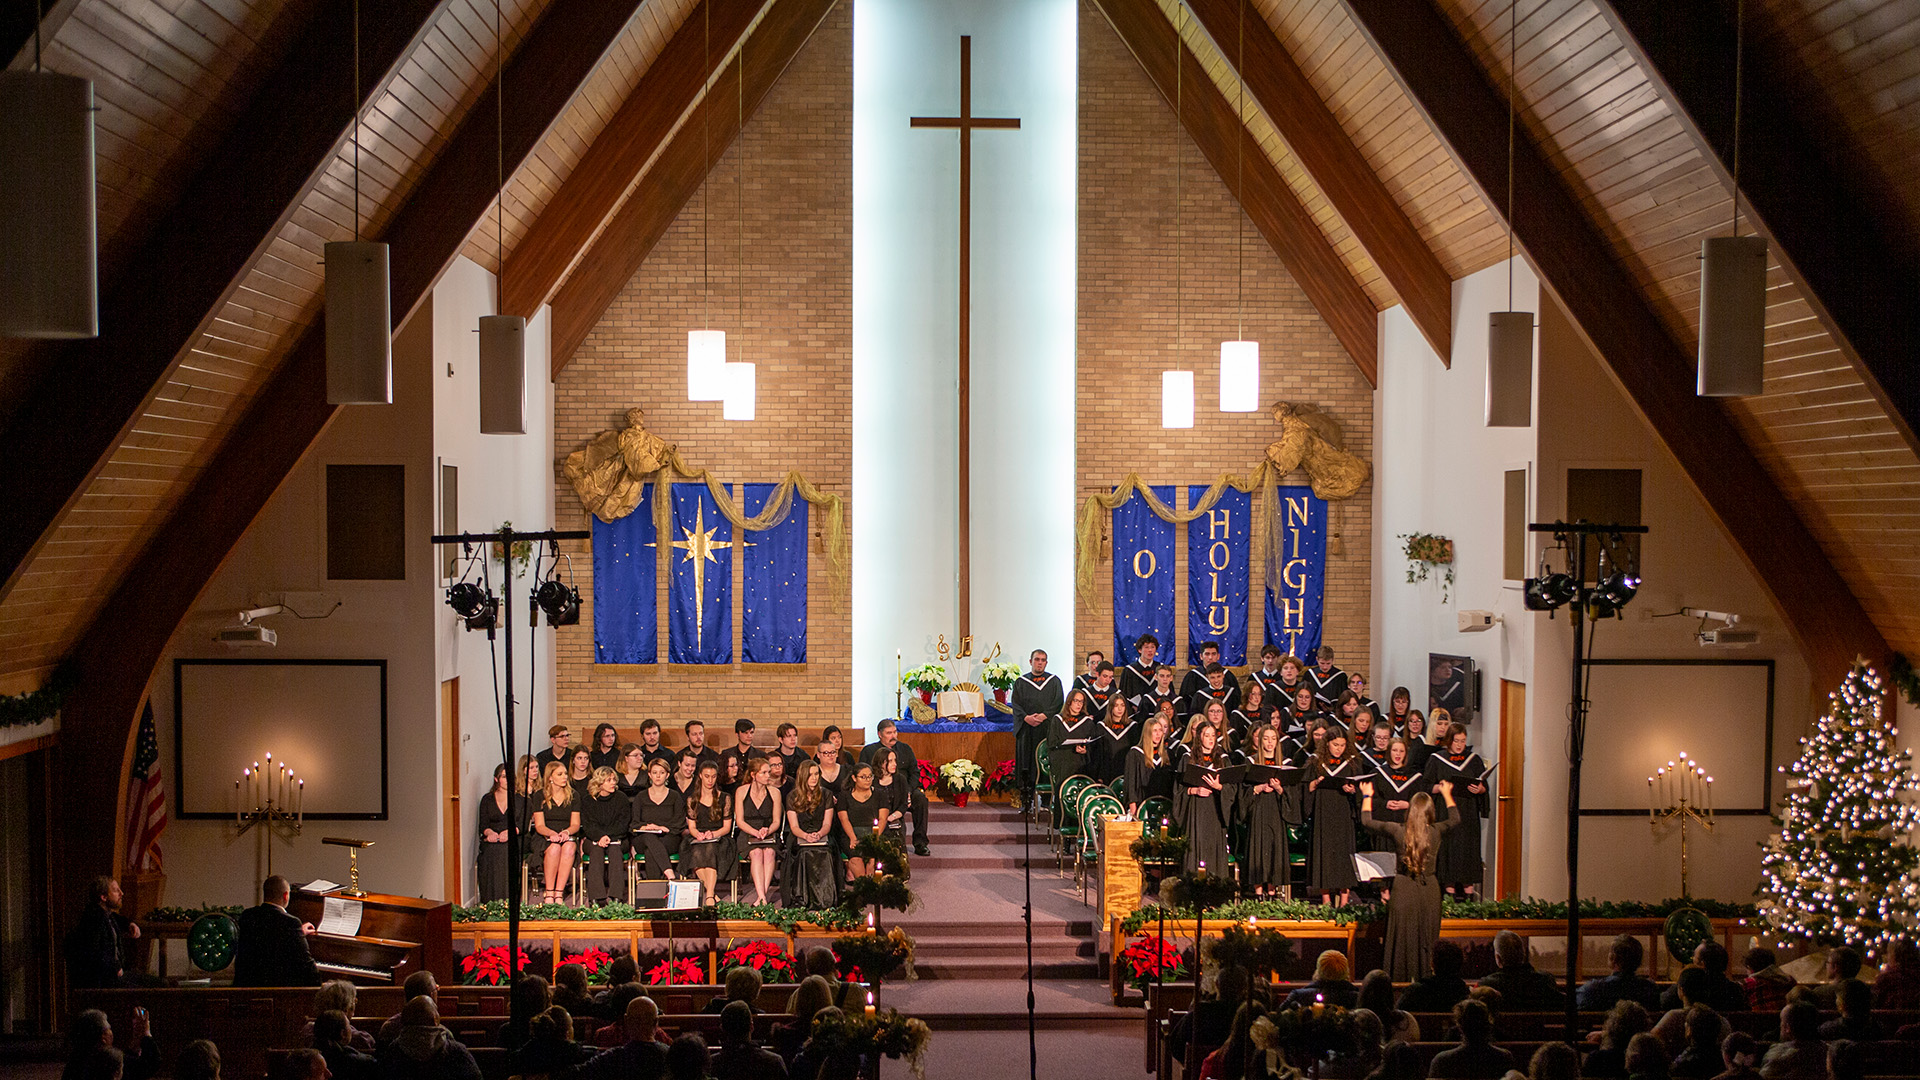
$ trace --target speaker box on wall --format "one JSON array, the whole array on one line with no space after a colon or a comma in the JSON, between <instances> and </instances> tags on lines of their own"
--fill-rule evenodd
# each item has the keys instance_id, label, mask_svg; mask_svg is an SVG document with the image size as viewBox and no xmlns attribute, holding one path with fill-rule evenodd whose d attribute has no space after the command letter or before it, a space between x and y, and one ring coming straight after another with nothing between
<instances>
[{"instance_id":1,"label":"speaker box on wall","mask_svg":"<svg viewBox=\"0 0 1920 1080\"><path fill-rule=\"evenodd\" d=\"M1763 387L1767 246L1763 236L1712 237L1703 241L1697 393L1703 397L1759 396Z\"/></svg>"},{"instance_id":2,"label":"speaker box on wall","mask_svg":"<svg viewBox=\"0 0 1920 1080\"><path fill-rule=\"evenodd\" d=\"M1490 316L1485 421L1487 427L1528 427L1531 422L1531 409L1534 327L1534 314L1530 312L1491 312Z\"/></svg>"}]
</instances>

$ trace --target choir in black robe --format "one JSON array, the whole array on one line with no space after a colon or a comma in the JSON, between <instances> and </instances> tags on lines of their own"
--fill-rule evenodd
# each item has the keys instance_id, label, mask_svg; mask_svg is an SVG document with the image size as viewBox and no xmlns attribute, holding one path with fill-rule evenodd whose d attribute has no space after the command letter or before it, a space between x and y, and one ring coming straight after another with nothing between
<instances>
[{"instance_id":1,"label":"choir in black robe","mask_svg":"<svg viewBox=\"0 0 1920 1080\"><path fill-rule=\"evenodd\" d=\"M1256 793L1257 784L1249 779L1238 792L1237 815L1246 826L1246 838L1241 854L1241 882L1244 889L1265 887L1270 895L1289 885L1291 875L1287 831L1288 818L1287 805L1295 795L1290 786ZM1267 764L1286 764L1284 749L1280 761Z\"/></svg>"},{"instance_id":2,"label":"choir in black robe","mask_svg":"<svg viewBox=\"0 0 1920 1080\"><path fill-rule=\"evenodd\" d=\"M1450 782L1461 819L1459 826L1449 830L1439 846L1435 862L1435 875L1442 886L1453 888L1478 887L1485 873L1481 849L1481 818L1489 816L1491 800L1487 791L1475 794L1468 791L1468 784L1479 782L1488 769L1484 761L1471 748L1459 754L1436 753L1429 759L1425 772L1425 780L1429 787L1441 779Z\"/></svg>"},{"instance_id":3,"label":"choir in black robe","mask_svg":"<svg viewBox=\"0 0 1920 1080\"><path fill-rule=\"evenodd\" d=\"M1022 791L1030 789L1037 774L1040 747L1045 742L1046 719L1060 712L1064 705L1065 690L1059 677L1051 673L1036 674L1028 672L1015 682L1010 696L1015 727L1015 773ZM1043 718L1036 724L1028 724L1026 717L1036 714Z\"/></svg>"},{"instance_id":4,"label":"choir in black robe","mask_svg":"<svg viewBox=\"0 0 1920 1080\"><path fill-rule=\"evenodd\" d=\"M1072 775L1091 775L1090 746L1100 722L1092 716L1084 714L1070 725L1062 714L1054 714L1046 726L1046 751L1056 805L1061 784Z\"/></svg>"},{"instance_id":5,"label":"choir in black robe","mask_svg":"<svg viewBox=\"0 0 1920 1080\"><path fill-rule=\"evenodd\" d=\"M1291 699L1291 690L1282 683L1279 672L1268 673L1260 669L1255 669L1249 673L1249 679L1261 686L1264 699L1268 704ZM1276 697L1276 693L1284 695L1284 698ZM1246 687L1242 684L1243 694Z\"/></svg>"},{"instance_id":6,"label":"choir in black robe","mask_svg":"<svg viewBox=\"0 0 1920 1080\"><path fill-rule=\"evenodd\" d=\"M1149 721L1157 714L1163 702L1173 703L1173 726L1169 732L1169 739L1173 738L1184 729L1188 715L1184 698L1171 688L1164 693L1155 688L1150 689L1130 700L1131 714L1145 722Z\"/></svg>"},{"instance_id":7,"label":"choir in black robe","mask_svg":"<svg viewBox=\"0 0 1920 1080\"><path fill-rule=\"evenodd\" d=\"M1355 810L1357 796L1342 789L1362 778L1358 758L1351 751L1338 763L1316 764L1309 780L1320 779L1319 785L1306 796L1312 827L1308 865L1310 889L1316 892L1331 893L1350 889L1359 884L1352 857L1356 850Z\"/></svg>"},{"instance_id":8,"label":"choir in black robe","mask_svg":"<svg viewBox=\"0 0 1920 1080\"><path fill-rule=\"evenodd\" d=\"M1180 694L1188 701L1191 713L1202 711L1203 704L1197 699L1200 692L1209 688L1209 682L1207 676L1200 666L1196 665L1188 670L1180 683ZM1238 681L1231 670L1223 670L1222 691L1231 691L1231 701L1227 703L1230 710L1238 702L1239 694Z\"/></svg>"},{"instance_id":9,"label":"choir in black robe","mask_svg":"<svg viewBox=\"0 0 1920 1080\"><path fill-rule=\"evenodd\" d=\"M1155 665L1143 664L1137 661L1122 668L1118 673L1118 683L1121 695L1129 701L1151 689L1154 685L1153 670Z\"/></svg>"},{"instance_id":10,"label":"choir in black robe","mask_svg":"<svg viewBox=\"0 0 1920 1080\"><path fill-rule=\"evenodd\" d=\"M1102 720L1089 750L1089 767L1094 778L1101 783L1109 785L1124 773L1126 753L1138 742L1140 728L1138 720L1128 719L1120 729L1115 730L1110 720Z\"/></svg>"},{"instance_id":11,"label":"choir in black robe","mask_svg":"<svg viewBox=\"0 0 1920 1080\"><path fill-rule=\"evenodd\" d=\"M1183 691L1182 695L1189 708L1191 714L1204 713L1207 706L1211 701L1219 701L1230 715L1239 706L1240 698L1238 687L1230 681L1223 681L1222 687L1214 688L1203 678L1201 684L1191 691Z\"/></svg>"},{"instance_id":12,"label":"choir in black robe","mask_svg":"<svg viewBox=\"0 0 1920 1080\"><path fill-rule=\"evenodd\" d=\"M1158 796L1172 799L1175 783L1173 757L1164 749L1158 757L1150 759L1142 748L1136 745L1127 751L1124 760L1123 773L1125 780L1126 801L1131 812L1151 797Z\"/></svg>"},{"instance_id":13,"label":"choir in black robe","mask_svg":"<svg viewBox=\"0 0 1920 1080\"><path fill-rule=\"evenodd\" d=\"M1336 666L1331 666L1328 671L1322 673L1317 665L1308 669L1304 676L1305 683L1313 690L1316 700L1321 701L1325 707L1333 708L1346 689L1347 680L1346 673Z\"/></svg>"},{"instance_id":14,"label":"choir in black robe","mask_svg":"<svg viewBox=\"0 0 1920 1080\"><path fill-rule=\"evenodd\" d=\"M1395 808L1388 806L1389 802L1411 802L1414 795L1428 791L1430 786L1427 782L1422 768L1414 766L1410 758L1403 764L1397 767L1383 761L1374 778L1375 791L1373 816L1381 822L1402 823L1406 820L1407 807Z\"/></svg>"},{"instance_id":15,"label":"choir in black robe","mask_svg":"<svg viewBox=\"0 0 1920 1080\"><path fill-rule=\"evenodd\" d=\"M1227 830L1233 819L1235 791L1233 785L1206 795L1195 795L1181 777L1175 779L1174 823L1184 830L1188 843L1183 870L1192 874L1203 862L1213 878L1230 876ZM1210 755L1195 748L1188 756L1189 763L1216 770L1232 764L1230 756L1217 745Z\"/></svg>"},{"instance_id":16,"label":"choir in black robe","mask_svg":"<svg viewBox=\"0 0 1920 1080\"><path fill-rule=\"evenodd\" d=\"M633 800L630 824L632 845L640 860L640 878L658 881L672 876L671 856L680 850L687 818L685 797L669 783L662 798L657 802L649 795L649 788L642 788ZM668 831L663 833L638 831L645 825L664 826Z\"/></svg>"},{"instance_id":17,"label":"choir in black robe","mask_svg":"<svg viewBox=\"0 0 1920 1080\"><path fill-rule=\"evenodd\" d=\"M1110 682L1106 689L1096 685L1090 686L1085 690L1089 699L1087 711L1094 716L1103 716L1110 703L1117 698L1123 697L1117 683Z\"/></svg>"}]
</instances>

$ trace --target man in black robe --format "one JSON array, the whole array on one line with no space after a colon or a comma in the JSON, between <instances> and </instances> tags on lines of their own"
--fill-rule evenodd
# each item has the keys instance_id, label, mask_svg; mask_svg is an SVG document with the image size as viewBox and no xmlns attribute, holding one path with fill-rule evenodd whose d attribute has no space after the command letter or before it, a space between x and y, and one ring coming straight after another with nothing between
<instances>
[{"instance_id":1,"label":"man in black robe","mask_svg":"<svg viewBox=\"0 0 1920 1080\"><path fill-rule=\"evenodd\" d=\"M881 752L890 751L896 755L898 770L895 782L904 783L908 790L910 814L913 822L915 855L925 856L930 854L927 830L928 826L929 805L921 781L919 764L911 747L899 739L896 721L889 718L881 721L878 727L878 742L862 747L860 762L874 766L877 775L880 767L877 763Z\"/></svg>"},{"instance_id":2,"label":"man in black robe","mask_svg":"<svg viewBox=\"0 0 1920 1080\"><path fill-rule=\"evenodd\" d=\"M1151 688L1159 647L1158 639L1153 634L1141 634L1136 643L1136 660L1118 673L1121 696L1130 702Z\"/></svg>"},{"instance_id":3,"label":"man in black robe","mask_svg":"<svg viewBox=\"0 0 1920 1080\"><path fill-rule=\"evenodd\" d=\"M1148 723L1157 713L1163 702L1172 702L1174 710L1174 726L1168 733L1169 742L1183 736L1187 713L1184 699L1173 688L1174 668L1165 663L1156 665L1152 673L1154 681L1148 690L1129 700L1132 715Z\"/></svg>"},{"instance_id":4,"label":"man in black robe","mask_svg":"<svg viewBox=\"0 0 1920 1080\"><path fill-rule=\"evenodd\" d=\"M1282 682L1279 665L1283 655L1277 646L1269 644L1263 647L1261 654L1261 667L1249 673L1249 678L1261 686L1263 691L1263 701L1270 704L1290 701L1291 695Z\"/></svg>"},{"instance_id":5,"label":"man in black robe","mask_svg":"<svg viewBox=\"0 0 1920 1080\"><path fill-rule=\"evenodd\" d=\"M1089 701L1089 714L1097 719L1103 718L1110 703L1121 696L1120 690L1115 678L1115 669L1111 663L1102 661L1095 670L1093 682L1085 688Z\"/></svg>"},{"instance_id":6,"label":"man in black robe","mask_svg":"<svg viewBox=\"0 0 1920 1080\"><path fill-rule=\"evenodd\" d=\"M1204 712L1210 702L1219 701L1230 715L1238 707L1240 699L1237 685L1232 680L1231 673L1216 661L1208 664L1202 675L1203 681L1195 691L1184 695L1190 714Z\"/></svg>"},{"instance_id":7,"label":"man in black robe","mask_svg":"<svg viewBox=\"0 0 1920 1080\"><path fill-rule=\"evenodd\" d=\"M291 888L284 877L275 874L263 882L263 902L243 912L238 920L239 934L235 952L233 986L241 987L317 986L321 980L305 938L316 931L312 924L303 922L286 910Z\"/></svg>"},{"instance_id":8,"label":"man in black robe","mask_svg":"<svg viewBox=\"0 0 1920 1080\"><path fill-rule=\"evenodd\" d=\"M1012 689L1011 702L1015 719L1015 765L1020 805L1024 810L1036 785L1039 748L1044 741L1046 720L1063 709L1065 692L1060 679L1046 670L1048 659L1046 651L1035 649L1030 656L1031 671L1016 681Z\"/></svg>"},{"instance_id":9,"label":"man in black robe","mask_svg":"<svg viewBox=\"0 0 1920 1080\"><path fill-rule=\"evenodd\" d=\"M1329 646L1322 645L1316 654L1317 664L1306 673L1305 677L1308 685L1312 688L1316 701L1320 702L1323 708L1334 709L1343 693L1347 691L1347 678L1345 673L1334 664L1334 650Z\"/></svg>"},{"instance_id":10,"label":"man in black robe","mask_svg":"<svg viewBox=\"0 0 1920 1080\"><path fill-rule=\"evenodd\" d=\"M127 972L133 941L140 937L140 927L119 912L124 897L120 883L111 877L98 877L92 883L87 904L65 942L70 985L77 989L107 988L134 985Z\"/></svg>"},{"instance_id":11,"label":"man in black robe","mask_svg":"<svg viewBox=\"0 0 1920 1080\"><path fill-rule=\"evenodd\" d=\"M1180 693L1186 700L1190 713L1199 712L1205 706L1199 696L1209 689L1208 669L1220 662L1221 650L1218 642L1208 641L1199 644L1197 651L1199 662L1189 670L1182 683ZM1229 711L1237 705L1239 698L1238 683L1231 672L1225 672L1224 686L1232 688L1231 700L1227 704Z\"/></svg>"},{"instance_id":12,"label":"man in black robe","mask_svg":"<svg viewBox=\"0 0 1920 1080\"><path fill-rule=\"evenodd\" d=\"M1101 663L1106 662L1103 652L1096 650L1087 653L1085 663L1085 670L1073 680L1073 688L1090 691L1093 687L1098 669Z\"/></svg>"}]
</instances>

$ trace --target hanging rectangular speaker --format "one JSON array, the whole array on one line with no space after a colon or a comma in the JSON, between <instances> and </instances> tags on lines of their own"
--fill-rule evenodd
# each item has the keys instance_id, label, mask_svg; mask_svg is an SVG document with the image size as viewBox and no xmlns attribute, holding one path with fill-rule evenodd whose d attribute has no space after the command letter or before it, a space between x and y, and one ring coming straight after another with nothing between
<instances>
[{"instance_id":1,"label":"hanging rectangular speaker","mask_svg":"<svg viewBox=\"0 0 1920 1080\"><path fill-rule=\"evenodd\" d=\"M1712 397L1756 396L1762 393L1766 310L1767 243L1762 236L1708 237L1702 245L1697 395Z\"/></svg>"},{"instance_id":2,"label":"hanging rectangular speaker","mask_svg":"<svg viewBox=\"0 0 1920 1080\"><path fill-rule=\"evenodd\" d=\"M90 80L46 72L0 72L0 335L49 339L91 338L98 335L96 252L94 94Z\"/></svg>"},{"instance_id":3,"label":"hanging rectangular speaker","mask_svg":"<svg viewBox=\"0 0 1920 1080\"><path fill-rule=\"evenodd\" d=\"M503 316L484 316L479 319L479 408L480 430L481 434L526 434L525 381L525 318Z\"/></svg>"},{"instance_id":4,"label":"hanging rectangular speaker","mask_svg":"<svg viewBox=\"0 0 1920 1080\"><path fill-rule=\"evenodd\" d=\"M1485 409L1485 427L1528 427L1531 423L1531 409L1534 331L1534 312L1490 312Z\"/></svg>"},{"instance_id":5,"label":"hanging rectangular speaker","mask_svg":"<svg viewBox=\"0 0 1920 1080\"><path fill-rule=\"evenodd\" d=\"M330 404L390 404L392 400L392 333L388 244L354 240L325 244L325 332L327 399Z\"/></svg>"}]
</instances>

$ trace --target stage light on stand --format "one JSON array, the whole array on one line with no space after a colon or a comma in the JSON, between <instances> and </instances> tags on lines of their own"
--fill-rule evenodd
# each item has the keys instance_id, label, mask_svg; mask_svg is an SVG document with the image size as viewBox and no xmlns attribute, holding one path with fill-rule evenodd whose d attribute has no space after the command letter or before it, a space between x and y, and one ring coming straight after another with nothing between
<instances>
[{"instance_id":1,"label":"stage light on stand","mask_svg":"<svg viewBox=\"0 0 1920 1080\"><path fill-rule=\"evenodd\" d=\"M446 594L446 603L464 620L467 630L490 630L494 628L499 604L498 599L480 585L473 582L461 581L449 587Z\"/></svg>"},{"instance_id":2,"label":"stage light on stand","mask_svg":"<svg viewBox=\"0 0 1920 1080\"><path fill-rule=\"evenodd\" d=\"M1577 594L1577 586L1570 574L1563 572L1549 573L1548 566L1549 550L1542 550L1537 575L1524 581L1524 605L1527 610L1551 612L1571 602Z\"/></svg>"}]
</instances>

